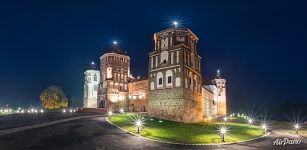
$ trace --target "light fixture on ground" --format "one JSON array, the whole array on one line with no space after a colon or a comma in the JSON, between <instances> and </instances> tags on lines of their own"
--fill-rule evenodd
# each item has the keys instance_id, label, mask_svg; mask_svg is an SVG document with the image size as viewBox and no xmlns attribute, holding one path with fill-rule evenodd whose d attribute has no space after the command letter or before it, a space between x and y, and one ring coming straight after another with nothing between
<instances>
[{"instance_id":1,"label":"light fixture on ground","mask_svg":"<svg viewBox=\"0 0 307 150\"><path fill-rule=\"evenodd\" d=\"M266 124L262 124L261 127L263 129L263 133L266 133L267 131L267 125Z\"/></svg>"},{"instance_id":2,"label":"light fixture on ground","mask_svg":"<svg viewBox=\"0 0 307 150\"><path fill-rule=\"evenodd\" d=\"M133 116L132 115L132 119L134 123L134 125L137 129L137 133L141 133L140 132L142 129L144 125L145 119L143 116L144 115L138 114Z\"/></svg>"},{"instance_id":3,"label":"light fixture on ground","mask_svg":"<svg viewBox=\"0 0 307 150\"><path fill-rule=\"evenodd\" d=\"M139 134L140 128L142 125L142 123L139 119L137 122L136 120L136 124L138 131L137 131Z\"/></svg>"},{"instance_id":4,"label":"light fixture on ground","mask_svg":"<svg viewBox=\"0 0 307 150\"><path fill-rule=\"evenodd\" d=\"M112 110L111 112L110 110L108 113L109 118L111 119L111 118L113 114Z\"/></svg>"},{"instance_id":5,"label":"light fixture on ground","mask_svg":"<svg viewBox=\"0 0 307 150\"><path fill-rule=\"evenodd\" d=\"M228 132L228 127L226 126L220 126L218 129L218 131L221 136L222 142L225 142L225 137Z\"/></svg>"},{"instance_id":6,"label":"light fixture on ground","mask_svg":"<svg viewBox=\"0 0 307 150\"><path fill-rule=\"evenodd\" d=\"M253 119L248 119L248 123L250 127L253 123Z\"/></svg>"},{"instance_id":7,"label":"light fixture on ground","mask_svg":"<svg viewBox=\"0 0 307 150\"><path fill-rule=\"evenodd\" d=\"M297 135L298 133L299 128L300 130L300 125L299 124L295 124L294 127L294 128L296 132Z\"/></svg>"},{"instance_id":8,"label":"light fixture on ground","mask_svg":"<svg viewBox=\"0 0 307 150\"><path fill-rule=\"evenodd\" d=\"M122 107L120 110L120 113L124 113L124 109Z\"/></svg>"}]
</instances>

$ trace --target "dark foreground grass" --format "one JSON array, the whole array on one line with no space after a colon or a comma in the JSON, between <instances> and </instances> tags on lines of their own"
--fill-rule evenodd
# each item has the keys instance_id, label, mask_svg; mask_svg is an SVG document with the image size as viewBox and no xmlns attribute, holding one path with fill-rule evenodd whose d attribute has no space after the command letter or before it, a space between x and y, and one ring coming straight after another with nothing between
<instances>
[{"instance_id":1,"label":"dark foreground grass","mask_svg":"<svg viewBox=\"0 0 307 150\"><path fill-rule=\"evenodd\" d=\"M145 126L139 134L145 137L158 140L172 142L180 143L199 144L211 144L222 143L220 135L219 136L218 131L217 127L221 124L219 123L214 123L210 124L206 123L182 123L164 120L161 120L164 122L159 122L160 119L154 118L146 118ZM229 129L229 133L225 137L225 142L237 142L246 140L262 136L263 134L261 129L255 126L249 126L243 123L230 122L232 123L228 123ZM116 115L111 117L110 121L115 124L129 131L130 132L137 133L137 129L134 125L131 119L131 115L135 114L123 114L121 115Z\"/></svg>"}]
</instances>

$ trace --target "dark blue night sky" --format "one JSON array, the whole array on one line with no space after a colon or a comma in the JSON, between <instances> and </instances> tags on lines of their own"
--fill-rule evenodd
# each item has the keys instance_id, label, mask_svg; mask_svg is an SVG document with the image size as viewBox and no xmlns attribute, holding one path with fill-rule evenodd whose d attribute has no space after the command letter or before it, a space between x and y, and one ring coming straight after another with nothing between
<instances>
[{"instance_id":1,"label":"dark blue night sky","mask_svg":"<svg viewBox=\"0 0 307 150\"><path fill-rule=\"evenodd\" d=\"M78 1L74 0L70 1L59 0L47 1L35 1L27 0L23 1L1 0L0 6L0 106L7 104L14 106L21 104L25 106L34 105L39 105L38 97L41 91L48 86L53 84L61 86L69 98L75 96L78 100L73 101L74 105L81 105L83 94L83 74L92 60L99 64L99 57L110 47L113 39L119 40L121 48L127 51L132 59L132 74L143 76L147 75L148 52L153 48L153 33L169 27L173 19L177 19L182 25L191 29L200 38L198 49L202 58L202 65L203 75L208 85L210 79L215 73L217 69L221 69L223 76L227 78L228 98L230 107L238 107L242 104L253 104L266 103L270 105L276 102L285 101L307 101L307 65L306 60L307 52L307 16L306 1L285 1L281 0L271 1L231 1L227 0L209 1L183 1L159 0L142 2L114 1Z\"/></svg>"}]
</instances>

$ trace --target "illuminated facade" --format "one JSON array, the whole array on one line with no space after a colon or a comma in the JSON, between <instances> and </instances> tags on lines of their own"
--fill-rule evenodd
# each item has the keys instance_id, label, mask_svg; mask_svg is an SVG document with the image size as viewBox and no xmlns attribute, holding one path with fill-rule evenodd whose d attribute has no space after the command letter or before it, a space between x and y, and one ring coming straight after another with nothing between
<instances>
[{"instance_id":1,"label":"illuminated facade","mask_svg":"<svg viewBox=\"0 0 307 150\"><path fill-rule=\"evenodd\" d=\"M96 105L92 104L88 104L88 100L85 95L84 103L91 107L102 108L107 111L118 111L122 108L127 111L148 112L149 116L170 120L181 122L197 122L202 121L206 118L212 118L226 115L227 111L226 106L226 80L222 78L219 72L216 77L212 80L212 85L207 85L203 84L201 69L201 58L198 54L197 44L198 38L192 31L186 28L180 28L176 26L164 30L154 34L154 49L149 53L148 74L148 78L145 79L135 78L130 74L130 58L127 53L122 51L116 43L104 54L100 58L100 75L98 95L97 94ZM86 81L85 85L89 85Z\"/></svg>"},{"instance_id":2,"label":"illuminated facade","mask_svg":"<svg viewBox=\"0 0 307 150\"><path fill-rule=\"evenodd\" d=\"M100 57L100 71L101 75L100 82L98 97L99 107L101 108L105 108L109 110L119 110L117 109L123 108L127 106L128 90L128 80L130 76L130 57L117 46L117 44L113 44L113 45L104 55Z\"/></svg>"},{"instance_id":3,"label":"illuminated facade","mask_svg":"<svg viewBox=\"0 0 307 150\"><path fill-rule=\"evenodd\" d=\"M85 79L84 86L84 95L83 108L97 108L98 104L97 100L98 94L99 85L100 81L100 71L95 69L95 65L93 64L91 64L91 67L86 71L85 71L84 75Z\"/></svg>"},{"instance_id":4,"label":"illuminated facade","mask_svg":"<svg viewBox=\"0 0 307 150\"><path fill-rule=\"evenodd\" d=\"M149 53L149 80L150 84L149 97L149 104L148 114L151 116L182 122L197 122L203 120L202 105L202 89L201 66L201 57L198 55L197 48L198 37L193 32L186 28L181 28L173 27L154 34L154 50Z\"/></svg>"},{"instance_id":5,"label":"illuminated facade","mask_svg":"<svg viewBox=\"0 0 307 150\"><path fill-rule=\"evenodd\" d=\"M143 112L147 112L148 110L148 80L146 79L131 79L129 82L128 87L129 91L128 104L129 111Z\"/></svg>"}]
</instances>

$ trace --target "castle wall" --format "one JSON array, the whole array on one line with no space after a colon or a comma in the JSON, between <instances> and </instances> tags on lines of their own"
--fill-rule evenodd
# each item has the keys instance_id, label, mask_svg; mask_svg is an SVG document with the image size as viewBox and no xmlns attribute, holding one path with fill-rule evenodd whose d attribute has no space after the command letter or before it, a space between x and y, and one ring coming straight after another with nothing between
<instances>
[{"instance_id":1,"label":"castle wall","mask_svg":"<svg viewBox=\"0 0 307 150\"><path fill-rule=\"evenodd\" d=\"M148 110L148 88L149 90L148 84L148 80L141 80L139 81L132 81L132 82L128 84L129 93L128 102L128 108L130 111L137 112L147 112Z\"/></svg>"}]
</instances>

